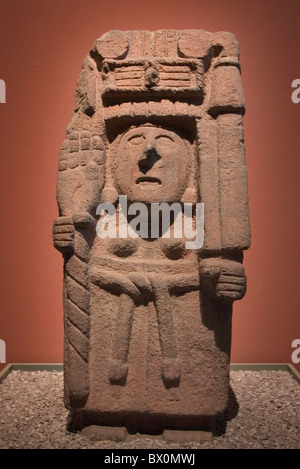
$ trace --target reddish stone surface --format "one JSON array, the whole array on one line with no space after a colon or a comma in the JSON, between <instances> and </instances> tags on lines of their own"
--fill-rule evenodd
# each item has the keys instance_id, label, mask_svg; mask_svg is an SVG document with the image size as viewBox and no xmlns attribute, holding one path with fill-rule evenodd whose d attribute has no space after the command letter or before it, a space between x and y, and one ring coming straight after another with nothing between
<instances>
[{"instance_id":1,"label":"reddish stone surface","mask_svg":"<svg viewBox=\"0 0 300 469\"><path fill-rule=\"evenodd\" d=\"M99 438L125 439L127 434L136 432L175 435L180 440L178 430L188 430L195 440L212 430L215 417L225 411L228 404L232 302L243 297L247 285L242 264L243 252L250 244L247 189L247 172L244 155L242 118L245 108L240 77L239 50L235 37L227 32L211 33L201 30L161 31L110 31L97 40L84 62L76 92L76 106L61 149L57 188L59 216L54 223L54 244L64 255L65 366L65 402L70 411L69 429L89 428L85 433ZM95 233L99 217L95 211L101 202L117 204L119 195L127 195L128 207L140 201L149 207L151 203L204 203L204 245L199 249L187 249L184 238L178 238L171 226L169 239L163 236L163 229L155 240L146 237L102 239Z\"/></svg>"}]
</instances>

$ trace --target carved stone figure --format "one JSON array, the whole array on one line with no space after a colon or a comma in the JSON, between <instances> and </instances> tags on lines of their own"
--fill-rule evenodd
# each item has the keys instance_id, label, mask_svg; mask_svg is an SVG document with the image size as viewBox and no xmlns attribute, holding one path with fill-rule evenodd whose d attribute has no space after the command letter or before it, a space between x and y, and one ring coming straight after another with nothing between
<instances>
[{"instance_id":1,"label":"carved stone figure","mask_svg":"<svg viewBox=\"0 0 300 469\"><path fill-rule=\"evenodd\" d=\"M228 32L209 33L203 30L160 31L110 31L97 40L84 62L76 90L76 104L66 138L61 147L57 187L59 214L53 226L54 245L64 256L65 402L70 412L69 429L82 431L93 438L123 440L131 433L163 434L167 440L182 441L184 433L191 439L201 440L205 432L213 432L216 418L228 405L232 302L243 297L247 285L243 265L243 250L249 248L250 238L247 190L247 173L244 154L242 118L245 108L240 78L239 49L235 37ZM189 247L187 234L175 230L175 220L187 221L182 212L170 215L168 227L164 226L163 207L190 207L190 221L197 230L197 206L200 202L204 207L204 243L196 249ZM114 208L116 216L115 237L99 235L99 224L109 211L109 206ZM161 213L159 226L154 226L152 207ZM140 203L147 210L134 222ZM127 211L124 216L122 200L126 201ZM100 213L99 205L108 208Z\"/></svg>"}]
</instances>

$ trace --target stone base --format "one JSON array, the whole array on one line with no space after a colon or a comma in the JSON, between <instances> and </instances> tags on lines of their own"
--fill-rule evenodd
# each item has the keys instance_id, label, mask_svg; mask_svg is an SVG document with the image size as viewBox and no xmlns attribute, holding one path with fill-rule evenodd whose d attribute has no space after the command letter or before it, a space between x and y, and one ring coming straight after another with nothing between
<instances>
[{"instance_id":1,"label":"stone base","mask_svg":"<svg viewBox=\"0 0 300 469\"><path fill-rule=\"evenodd\" d=\"M154 435L142 434L138 433L130 435L125 427L113 427L105 426L91 425L81 429L81 435L92 441L103 441L107 440L117 442L133 441L137 438L141 439L146 438L157 439L172 443L187 443L192 442L199 443L203 443L212 441L213 433L208 431L177 430L164 430L163 434Z\"/></svg>"},{"instance_id":2,"label":"stone base","mask_svg":"<svg viewBox=\"0 0 300 469\"><path fill-rule=\"evenodd\" d=\"M142 416L137 415L120 418L114 421L106 415L106 419L98 420L100 416L79 410L74 412L70 412L68 426L69 431L80 432L82 436L86 437L92 441L103 441L108 440L118 442L132 441L138 438L141 439L145 438L165 441L172 443L187 443L191 442L204 443L212 440L216 426L216 417L212 416L205 416L199 417L195 420L191 415L189 419L182 419L182 416L174 416L172 421L162 421L161 417L155 422L154 416L148 417L143 419ZM160 420L160 425L157 424Z\"/></svg>"}]
</instances>

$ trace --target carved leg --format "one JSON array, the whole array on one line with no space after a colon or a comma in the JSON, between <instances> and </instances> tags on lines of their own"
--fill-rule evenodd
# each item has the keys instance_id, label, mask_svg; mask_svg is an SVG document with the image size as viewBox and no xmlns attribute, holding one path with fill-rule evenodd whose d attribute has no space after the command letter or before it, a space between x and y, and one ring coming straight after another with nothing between
<instances>
[{"instance_id":1,"label":"carved leg","mask_svg":"<svg viewBox=\"0 0 300 469\"><path fill-rule=\"evenodd\" d=\"M161 277L150 279L154 295L154 302L157 314L159 335L162 355L162 377L166 387L175 387L179 385L180 375L180 364L177 355L176 341L174 327L172 309L170 295L168 287Z\"/></svg>"},{"instance_id":2,"label":"carved leg","mask_svg":"<svg viewBox=\"0 0 300 469\"><path fill-rule=\"evenodd\" d=\"M111 383L117 384L121 384L125 383L128 371L128 356L130 341L134 308L134 302L132 298L126 294L122 293L119 300L119 307L115 329L112 354L112 358L110 359L109 374L109 379Z\"/></svg>"}]
</instances>

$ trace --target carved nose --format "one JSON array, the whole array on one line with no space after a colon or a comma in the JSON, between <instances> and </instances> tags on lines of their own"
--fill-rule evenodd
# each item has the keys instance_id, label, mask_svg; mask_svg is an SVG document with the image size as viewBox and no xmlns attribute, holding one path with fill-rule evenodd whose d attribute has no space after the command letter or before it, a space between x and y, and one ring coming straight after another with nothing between
<instances>
[{"instance_id":1,"label":"carved nose","mask_svg":"<svg viewBox=\"0 0 300 469\"><path fill-rule=\"evenodd\" d=\"M157 152L155 148L151 145L148 145L145 152L141 156L138 163L141 172L145 173L151 169L154 165L161 157Z\"/></svg>"}]
</instances>

